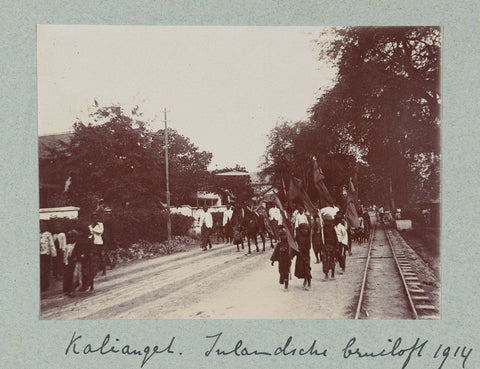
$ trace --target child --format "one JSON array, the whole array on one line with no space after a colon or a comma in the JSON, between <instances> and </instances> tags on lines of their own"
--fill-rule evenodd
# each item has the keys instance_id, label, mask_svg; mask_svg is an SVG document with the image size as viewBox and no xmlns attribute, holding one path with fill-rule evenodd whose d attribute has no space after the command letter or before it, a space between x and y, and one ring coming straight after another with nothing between
<instances>
[{"instance_id":1,"label":"child","mask_svg":"<svg viewBox=\"0 0 480 369\"><path fill-rule=\"evenodd\" d=\"M289 246L287 240L287 236L285 231L282 227L279 231L280 242L276 246L274 250L270 259L271 261L271 265L273 266L275 261L279 261L279 272L280 276L279 283L284 285L285 290L288 289L289 277L290 268L291 264L291 257L289 253Z\"/></svg>"},{"instance_id":2,"label":"child","mask_svg":"<svg viewBox=\"0 0 480 369\"><path fill-rule=\"evenodd\" d=\"M243 238L243 234L242 229L240 225L235 225L233 228L233 241L234 243L237 247L237 252L239 252L239 247L240 243L242 245L242 249L244 249Z\"/></svg>"}]
</instances>

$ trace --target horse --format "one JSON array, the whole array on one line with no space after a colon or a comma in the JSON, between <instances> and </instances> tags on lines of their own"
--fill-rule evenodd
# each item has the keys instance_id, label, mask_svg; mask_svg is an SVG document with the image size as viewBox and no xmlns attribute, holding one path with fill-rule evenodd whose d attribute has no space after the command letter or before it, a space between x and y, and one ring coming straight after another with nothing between
<instances>
[{"instance_id":1,"label":"horse","mask_svg":"<svg viewBox=\"0 0 480 369\"><path fill-rule=\"evenodd\" d=\"M261 228L263 221L255 212L245 209L244 210L244 217L243 221L246 232L247 239L248 243L248 254L251 254L251 244L250 240L253 239L258 253L260 251L258 246L257 235L260 235L263 245L263 251L265 251L265 238Z\"/></svg>"},{"instance_id":2,"label":"horse","mask_svg":"<svg viewBox=\"0 0 480 369\"><path fill-rule=\"evenodd\" d=\"M224 231L224 227L222 225L222 221L220 220L214 220L214 222L212 232L215 236L217 243L224 242L226 238Z\"/></svg>"},{"instance_id":3,"label":"horse","mask_svg":"<svg viewBox=\"0 0 480 369\"><path fill-rule=\"evenodd\" d=\"M253 239L257 248L257 252L259 252L257 240L257 235L260 235L263 245L263 251L265 251L265 233L270 238L271 246L272 250L274 248L273 241L273 232L269 224L267 224L268 220L268 217L266 213L260 209L258 213L245 209L244 212L244 226L246 230L247 235L247 239L249 246L249 254L250 252L250 239Z\"/></svg>"},{"instance_id":4,"label":"horse","mask_svg":"<svg viewBox=\"0 0 480 369\"><path fill-rule=\"evenodd\" d=\"M369 232L368 229L364 228L357 228L353 230L353 235L352 235L354 242L355 240L358 244L362 244L368 241L369 236Z\"/></svg>"},{"instance_id":5,"label":"horse","mask_svg":"<svg viewBox=\"0 0 480 369\"><path fill-rule=\"evenodd\" d=\"M260 207L257 211L257 213L256 213L259 217L259 222L260 232L263 234L267 234L270 240L272 250L274 247L273 243L274 235L274 231L269 219L269 215L264 207Z\"/></svg>"},{"instance_id":6,"label":"horse","mask_svg":"<svg viewBox=\"0 0 480 369\"><path fill-rule=\"evenodd\" d=\"M232 231L232 239L233 243L237 246L237 252L241 251L240 250L239 245L241 244L242 251L244 249L244 245L243 241L245 233L244 224L244 213L243 208L239 206L235 206L233 210L232 218L230 224Z\"/></svg>"}]
</instances>

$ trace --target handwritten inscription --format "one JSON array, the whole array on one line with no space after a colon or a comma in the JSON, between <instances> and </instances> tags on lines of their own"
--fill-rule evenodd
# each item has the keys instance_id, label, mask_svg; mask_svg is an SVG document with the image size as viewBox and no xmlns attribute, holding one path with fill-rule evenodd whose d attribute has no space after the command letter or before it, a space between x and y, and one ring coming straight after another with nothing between
<instances>
[{"instance_id":1,"label":"handwritten inscription","mask_svg":"<svg viewBox=\"0 0 480 369\"><path fill-rule=\"evenodd\" d=\"M322 356L327 357L327 349L318 349L316 340L313 341L309 347L303 348L304 347L297 348L293 347L292 343L293 337L289 335L284 345L279 346L272 350L260 351L256 349L252 349L245 346L243 340L238 340L234 346L230 348L223 348L226 347L219 342L223 332L221 332L215 335L205 337L209 339L214 338L214 342L207 352L205 352L205 356L208 357L213 353L219 356L226 356L230 355L241 356L270 356L274 355L293 356L297 355L302 356L309 355Z\"/></svg>"},{"instance_id":2,"label":"handwritten inscription","mask_svg":"<svg viewBox=\"0 0 480 369\"><path fill-rule=\"evenodd\" d=\"M372 358L389 356L396 357L406 357L402 367L402 369L406 368L415 353L420 358L424 349L428 342L428 339L422 342L418 337L413 345L402 347L402 338L398 338L393 344L392 348L383 348L383 349L371 352L360 349L356 343L356 338L351 338L343 350L343 356L345 359L352 358L363 358L368 357ZM392 342L392 340L388 338L388 342Z\"/></svg>"},{"instance_id":3,"label":"handwritten inscription","mask_svg":"<svg viewBox=\"0 0 480 369\"><path fill-rule=\"evenodd\" d=\"M140 349L136 348L133 348L131 344L118 345L120 340L116 338L114 343L110 343L111 339L110 333L106 335L101 345L95 346L89 343L82 343L82 335L78 335L74 332L65 351L65 355L72 354L78 355L82 354L86 355L91 354L109 355L107 354L120 354L128 356L138 356L143 358L140 367L142 368L154 355L163 353L174 354L173 345L176 337L172 337L169 344L163 348L161 348L157 345L153 346L147 345Z\"/></svg>"},{"instance_id":4,"label":"handwritten inscription","mask_svg":"<svg viewBox=\"0 0 480 369\"><path fill-rule=\"evenodd\" d=\"M410 363L420 358L433 360L436 364L438 369L442 369L447 361L451 362L450 368L459 368L466 369L467 362L473 349L466 346L433 345L426 339L417 338L409 341L402 338L390 339L373 349L362 344L361 340L356 337L352 337L342 346L325 348L315 340L302 345L297 339L290 335L278 344L270 344L263 347L255 347L244 339L238 339L233 341L226 339L223 332L214 334L205 336L205 350L203 354L204 359L209 360L218 357L230 357L234 358L249 357L257 357L261 360L267 360L272 356L326 358L333 360L372 360L390 357L398 360L398 368L406 369ZM176 337L171 337L164 346L154 345L134 345L130 343L122 343L119 338L112 338L111 334L106 334L102 343L94 344L87 341L74 331L65 349L65 355L120 355L139 358L139 367L143 368L154 356L178 354L182 356L182 350L174 350L174 343L177 347ZM195 360L194 356L199 353L186 351L182 357L187 357L191 360Z\"/></svg>"}]
</instances>

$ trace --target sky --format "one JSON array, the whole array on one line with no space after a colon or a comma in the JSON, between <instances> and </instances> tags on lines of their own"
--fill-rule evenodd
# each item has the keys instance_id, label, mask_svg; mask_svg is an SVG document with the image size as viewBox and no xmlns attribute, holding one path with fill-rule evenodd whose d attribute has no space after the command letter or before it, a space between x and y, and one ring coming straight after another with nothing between
<instances>
[{"instance_id":1,"label":"sky","mask_svg":"<svg viewBox=\"0 0 480 369\"><path fill-rule=\"evenodd\" d=\"M202 150L211 152L213 157L210 169L232 167L238 164L256 172L263 159L269 132L280 122L307 120L309 115L308 111L323 92L331 85L336 72L332 67L318 60L318 50L314 42L323 28L291 27L179 27L147 26L77 26L39 25L37 31L38 135L69 132L77 119L85 121L93 110L95 99L102 107L117 103L128 109L138 106L145 119L150 120L152 129L163 128L163 108L168 109L168 125L187 137Z\"/></svg>"}]
</instances>

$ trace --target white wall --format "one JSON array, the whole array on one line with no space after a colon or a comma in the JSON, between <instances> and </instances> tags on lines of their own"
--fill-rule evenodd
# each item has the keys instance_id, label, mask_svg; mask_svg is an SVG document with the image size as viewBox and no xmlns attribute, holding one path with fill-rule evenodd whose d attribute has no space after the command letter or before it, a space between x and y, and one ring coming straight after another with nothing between
<instances>
[{"instance_id":1,"label":"white wall","mask_svg":"<svg viewBox=\"0 0 480 369\"><path fill-rule=\"evenodd\" d=\"M200 234L201 230L199 223L199 219L201 211L202 211L202 207L196 208L197 207L192 207L188 205L186 205L179 207L171 207L170 210L172 214L174 213L181 214L187 216L193 217L194 219L192 230L195 234ZM219 212L225 212L227 206L212 206L208 208L208 212L212 213Z\"/></svg>"},{"instance_id":2,"label":"white wall","mask_svg":"<svg viewBox=\"0 0 480 369\"><path fill-rule=\"evenodd\" d=\"M60 218L77 219L78 217L78 211L81 209L77 207L59 207L57 208L44 208L39 210L40 216L40 220L48 220L54 218Z\"/></svg>"}]
</instances>

